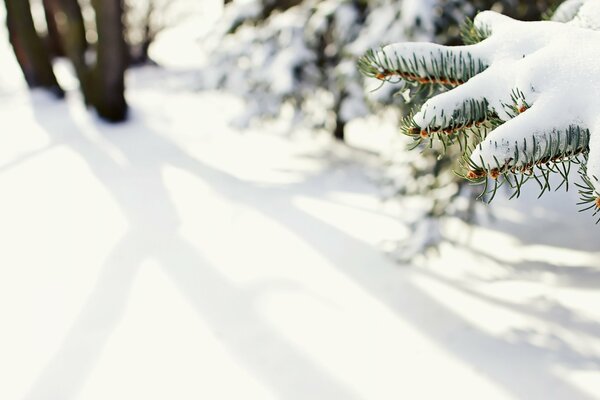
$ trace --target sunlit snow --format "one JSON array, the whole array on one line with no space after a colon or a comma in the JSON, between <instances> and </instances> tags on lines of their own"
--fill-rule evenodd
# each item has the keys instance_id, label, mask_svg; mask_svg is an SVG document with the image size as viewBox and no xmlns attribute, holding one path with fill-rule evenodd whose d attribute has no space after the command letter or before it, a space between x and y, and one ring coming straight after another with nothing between
<instances>
[{"instance_id":1,"label":"sunlit snow","mask_svg":"<svg viewBox=\"0 0 600 400\"><path fill-rule=\"evenodd\" d=\"M327 136L309 132L282 132L276 124L242 131L231 128L230 120L245 107L240 99L222 93L193 91L193 76L176 69L143 68L130 71L128 78L131 119L121 126L106 125L85 110L75 89L62 102L25 90L4 37L0 43L2 70L0 93L0 399L326 399L591 399L600 397L600 250L591 220L573 213L575 193L559 194L538 201L532 191L516 201L498 200L496 222L468 230L462 221L452 220L444 229L453 242L442 246L440 255L405 266L386 255L387 243L410 235L394 202L382 202L376 178L380 162L370 153L386 147L389 134L375 118L355 124L347 138L358 150L335 143Z\"/></svg>"}]
</instances>

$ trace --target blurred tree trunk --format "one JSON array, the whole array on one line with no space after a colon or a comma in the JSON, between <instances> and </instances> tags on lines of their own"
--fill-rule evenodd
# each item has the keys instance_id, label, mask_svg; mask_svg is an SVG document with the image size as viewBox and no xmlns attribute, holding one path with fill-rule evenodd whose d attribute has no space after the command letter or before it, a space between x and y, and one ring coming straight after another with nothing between
<instances>
[{"instance_id":1,"label":"blurred tree trunk","mask_svg":"<svg viewBox=\"0 0 600 400\"><path fill-rule=\"evenodd\" d=\"M91 0L96 16L96 23L98 35L96 64L91 74L90 91L92 98L92 102L100 117L109 121L116 122L125 120L127 115L127 105L124 95L124 76L128 61L128 51L124 37L123 14L123 0Z\"/></svg>"},{"instance_id":2,"label":"blurred tree trunk","mask_svg":"<svg viewBox=\"0 0 600 400\"><path fill-rule=\"evenodd\" d=\"M88 43L86 39L86 32L81 7L77 0L43 0L50 5L46 9L50 12L45 16L49 20L47 25L55 25L58 31L64 53L70 60L74 67L86 105L91 105L91 100L89 91L90 69L86 61L86 52L88 48Z\"/></svg>"},{"instance_id":3,"label":"blurred tree trunk","mask_svg":"<svg viewBox=\"0 0 600 400\"><path fill-rule=\"evenodd\" d=\"M30 4L29 0L5 0L6 10L7 14L6 18L10 41L27 83L29 87L34 88L38 87L48 89L57 96L62 97L64 93L60 87L53 71L52 66L48 52L42 40L35 29L31 12Z\"/></svg>"},{"instance_id":4,"label":"blurred tree trunk","mask_svg":"<svg viewBox=\"0 0 600 400\"><path fill-rule=\"evenodd\" d=\"M333 133L334 138L340 141L345 141L345 130L347 122L342 116L341 109L344 101L347 96L346 92L342 90L341 94L337 92L333 110L335 117L335 123Z\"/></svg>"},{"instance_id":5,"label":"blurred tree trunk","mask_svg":"<svg viewBox=\"0 0 600 400\"><path fill-rule=\"evenodd\" d=\"M92 0L92 4L96 17L97 42L95 48L95 65L90 61L87 53L90 47L86 35L86 30L81 7L78 0L44 0L47 12L48 26L55 26L65 53L72 63L79 81L82 94L87 105L94 107L100 117L111 122L117 122L125 120L127 113L127 106L124 95L124 75L128 62L128 50L125 43L123 20L123 0ZM5 0L16 2L21 0Z\"/></svg>"},{"instance_id":6,"label":"blurred tree trunk","mask_svg":"<svg viewBox=\"0 0 600 400\"><path fill-rule=\"evenodd\" d=\"M46 36L47 47L50 53L51 57L61 57L66 55L62 42L58 26L54 17L59 8L58 0L42 0L46 22L47 30L47 38Z\"/></svg>"}]
</instances>

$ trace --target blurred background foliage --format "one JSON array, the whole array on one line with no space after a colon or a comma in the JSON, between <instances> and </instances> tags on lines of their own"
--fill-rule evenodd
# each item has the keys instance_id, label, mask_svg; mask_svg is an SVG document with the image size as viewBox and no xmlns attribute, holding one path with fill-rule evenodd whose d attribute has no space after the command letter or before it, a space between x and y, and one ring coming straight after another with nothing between
<instances>
[{"instance_id":1,"label":"blurred background foliage","mask_svg":"<svg viewBox=\"0 0 600 400\"><path fill-rule=\"evenodd\" d=\"M475 0L471 1L459 0L240 0L225 1L223 16L199 43L207 55L204 65L197 71L198 89L226 90L239 96L246 101L245 112L234 121L240 127L288 114L291 126L329 132L336 140L345 141L348 126L352 121L371 115L392 115L399 124L401 118L423 101L424 96L409 92L402 84L385 86L375 91L376 84L358 73L355 60L368 49L397 41L431 41L443 44L460 44L460 25L481 10L491 9L519 19L537 20L556 5L556 0ZM53 61L63 58L70 61L84 100L103 119L117 123L126 119L125 72L128 68L152 63L149 50L161 31L182 21L189 14L190 0L5 0L11 44L28 85L32 88L43 87L59 97L64 95L52 68ZM400 139L393 142L385 157L386 172L383 181L388 196L406 204L405 218L415 233L408 243L401 243L397 253L408 259L440 241L439 221L448 215L458 215L467 220L473 219L477 193L452 173L457 154L432 151L414 155L405 150L407 142Z\"/></svg>"}]
</instances>

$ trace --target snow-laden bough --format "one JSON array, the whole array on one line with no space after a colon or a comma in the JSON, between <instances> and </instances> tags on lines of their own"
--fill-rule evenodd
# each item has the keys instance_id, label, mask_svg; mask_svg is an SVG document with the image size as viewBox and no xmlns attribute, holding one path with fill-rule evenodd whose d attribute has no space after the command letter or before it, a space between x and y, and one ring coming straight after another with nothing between
<instances>
[{"instance_id":1,"label":"snow-laden bough","mask_svg":"<svg viewBox=\"0 0 600 400\"><path fill-rule=\"evenodd\" d=\"M518 21L491 11L482 12L462 29L467 45L450 47L427 43L397 43L367 52L359 61L359 68L366 75L385 81L400 81L419 88L449 90L430 98L415 114L405 118L403 132L415 138L416 145L428 140L438 139L446 146L457 142L464 151L462 177L486 184L483 194L490 193L487 199L491 200L500 184L508 184L514 189L513 197L520 194L522 185L528 181L537 181L542 194L550 190L550 175L555 173L562 177L559 187L569 188L569 172L573 163L577 164L583 182L577 183L584 208L600 213L600 65L597 60L600 48L600 0L570 0L558 8L554 21L526 22Z\"/></svg>"}]
</instances>

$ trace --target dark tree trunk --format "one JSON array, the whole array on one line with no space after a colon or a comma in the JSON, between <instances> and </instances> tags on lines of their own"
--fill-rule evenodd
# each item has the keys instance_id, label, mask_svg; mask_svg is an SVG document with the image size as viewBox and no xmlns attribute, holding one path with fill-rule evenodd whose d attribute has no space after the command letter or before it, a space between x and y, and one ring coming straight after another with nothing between
<instances>
[{"instance_id":1,"label":"dark tree trunk","mask_svg":"<svg viewBox=\"0 0 600 400\"><path fill-rule=\"evenodd\" d=\"M334 131L334 138L340 141L344 142L345 140L345 121L343 121L339 118L336 118L336 123Z\"/></svg>"},{"instance_id":2,"label":"dark tree trunk","mask_svg":"<svg viewBox=\"0 0 600 400\"><path fill-rule=\"evenodd\" d=\"M90 92L92 96L92 102L100 117L112 122L117 122L125 120L127 115L127 105L124 95L124 76L128 61L128 52L124 37L124 30L122 18L123 14L123 5L122 0L91 0L95 11L98 36L97 49L97 62L91 77Z\"/></svg>"},{"instance_id":3,"label":"dark tree trunk","mask_svg":"<svg viewBox=\"0 0 600 400\"><path fill-rule=\"evenodd\" d=\"M335 120L335 124L333 132L334 138L340 141L345 141L345 132L346 122L342 117L341 112L341 108L346 95L345 93L341 93L336 100L334 107Z\"/></svg>"},{"instance_id":4,"label":"dark tree trunk","mask_svg":"<svg viewBox=\"0 0 600 400\"><path fill-rule=\"evenodd\" d=\"M7 16L6 16L10 42L13 47L14 51L27 83L29 87L34 88L38 87L48 89L57 96L62 97L64 93L60 87L54 74L48 52L42 40L35 29L31 12L29 0L5 0Z\"/></svg>"},{"instance_id":5,"label":"dark tree trunk","mask_svg":"<svg viewBox=\"0 0 600 400\"><path fill-rule=\"evenodd\" d=\"M58 2L60 0L42 0L46 22L47 30L46 44L51 57L62 57L66 55L62 42L58 26L56 21L55 16L58 11L60 6Z\"/></svg>"},{"instance_id":6,"label":"dark tree trunk","mask_svg":"<svg viewBox=\"0 0 600 400\"><path fill-rule=\"evenodd\" d=\"M44 0L52 5L46 9L52 12L46 15L47 19L52 20L48 25L55 24L60 37L61 44L65 54L73 64L86 104L91 104L89 85L90 77L90 69L86 62L85 55L88 48L88 44L86 39L84 21L81 8L77 0Z\"/></svg>"}]
</instances>

